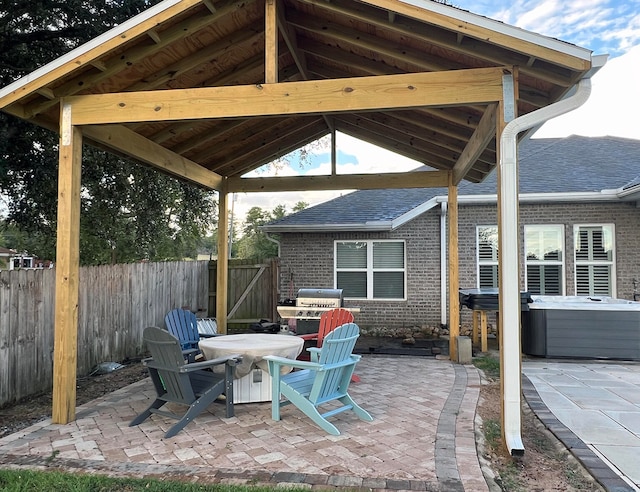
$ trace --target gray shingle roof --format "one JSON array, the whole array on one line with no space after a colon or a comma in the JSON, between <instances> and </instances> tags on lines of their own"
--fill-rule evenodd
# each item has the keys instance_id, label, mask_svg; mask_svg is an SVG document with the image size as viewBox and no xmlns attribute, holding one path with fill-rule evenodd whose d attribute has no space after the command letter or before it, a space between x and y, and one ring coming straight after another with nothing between
<instances>
[{"instance_id":1,"label":"gray shingle roof","mask_svg":"<svg viewBox=\"0 0 640 492\"><path fill-rule=\"evenodd\" d=\"M519 181L521 194L596 192L603 190L621 189L640 185L640 140L611 137L584 137L576 135L560 139L529 139L521 144L519 150ZM391 221L411 211L436 196L446 196L447 188L416 188L403 189L362 190L350 193L277 220L266 226L265 230L276 230L286 226L295 229L331 227ZM497 193L496 172L492 172L482 183L461 182L458 188L458 195L491 195Z\"/></svg>"}]
</instances>

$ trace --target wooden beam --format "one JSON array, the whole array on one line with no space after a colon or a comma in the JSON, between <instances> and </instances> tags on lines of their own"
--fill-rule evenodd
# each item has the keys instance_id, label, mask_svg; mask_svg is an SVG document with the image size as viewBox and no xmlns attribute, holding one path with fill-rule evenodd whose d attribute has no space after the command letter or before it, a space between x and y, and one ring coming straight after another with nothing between
<instances>
[{"instance_id":1,"label":"wooden beam","mask_svg":"<svg viewBox=\"0 0 640 492\"><path fill-rule=\"evenodd\" d=\"M265 0L265 83L272 84L278 82L278 38L277 15L277 4L276 0Z\"/></svg>"},{"instance_id":2,"label":"wooden beam","mask_svg":"<svg viewBox=\"0 0 640 492\"><path fill-rule=\"evenodd\" d=\"M87 126L83 131L86 137L117 151L122 152L138 160L178 177L213 190L219 189L222 180L221 176L163 147L120 125Z\"/></svg>"},{"instance_id":3,"label":"wooden beam","mask_svg":"<svg viewBox=\"0 0 640 492\"><path fill-rule=\"evenodd\" d=\"M229 246L228 238L229 232L229 195L226 178L224 179L219 193L218 202L219 209L218 220L218 249L216 275L216 319L218 332L222 334L226 334L227 330L228 310L227 312L228 294L228 268Z\"/></svg>"},{"instance_id":4,"label":"wooden beam","mask_svg":"<svg viewBox=\"0 0 640 492\"><path fill-rule=\"evenodd\" d=\"M448 186L448 171L425 171L424 172L398 173L362 174L308 176L297 176L258 178L229 178L229 192L273 192L296 191L316 191L354 189L418 188L443 187Z\"/></svg>"},{"instance_id":5,"label":"wooden beam","mask_svg":"<svg viewBox=\"0 0 640 492\"><path fill-rule=\"evenodd\" d=\"M80 197L82 150L82 134L79 129L71 126L71 107L62 102L60 119L61 124L59 152L58 203L57 225L55 315L52 407L52 423L65 424L75 419L76 395L79 277Z\"/></svg>"},{"instance_id":6,"label":"wooden beam","mask_svg":"<svg viewBox=\"0 0 640 492\"><path fill-rule=\"evenodd\" d=\"M450 359L456 363L458 359L457 344L457 339L459 335L460 312L459 299L459 272L458 217L458 191L456 186L453 181L453 172L448 173L448 203L447 207L448 217L448 262L449 284L449 347Z\"/></svg>"},{"instance_id":7,"label":"wooden beam","mask_svg":"<svg viewBox=\"0 0 640 492\"><path fill-rule=\"evenodd\" d=\"M478 126L469 140L462 153L453 168L453 184L457 185L466 175L486 148L489 143L496 136L496 118L497 104L490 104L487 108Z\"/></svg>"},{"instance_id":8,"label":"wooden beam","mask_svg":"<svg viewBox=\"0 0 640 492\"><path fill-rule=\"evenodd\" d=\"M73 124L78 125L131 122L172 121L190 119L261 116L314 113L351 112L370 110L410 108L425 106L435 106L485 104L502 100L502 67L439 72L417 73L381 76L348 78L336 80L319 80L233 87L218 87L72 96L68 100L73 106Z\"/></svg>"}]
</instances>

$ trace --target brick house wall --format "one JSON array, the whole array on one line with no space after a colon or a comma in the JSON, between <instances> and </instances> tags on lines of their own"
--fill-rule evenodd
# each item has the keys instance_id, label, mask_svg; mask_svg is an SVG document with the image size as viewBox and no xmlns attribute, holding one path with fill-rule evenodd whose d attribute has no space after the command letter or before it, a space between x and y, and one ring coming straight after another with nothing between
<instances>
[{"instance_id":1,"label":"brick house wall","mask_svg":"<svg viewBox=\"0 0 640 492\"><path fill-rule=\"evenodd\" d=\"M344 302L348 306L358 306L362 310L355 319L364 328L395 329L425 326L439 326L441 322L440 263L440 208L436 207L393 231L378 233L343 232L327 233L285 233L281 235L281 259L280 286L281 298L294 297L300 288L334 288L334 240L402 239L406 241L407 267L407 299L403 301L375 301L357 300ZM616 247L616 289L618 298L633 299L633 278L640 279L640 212L633 203L525 204L520 206L520 243L522 249L524 225L562 224L565 230L565 278L567 295L574 295L573 236L573 224L614 224ZM461 289L477 287L476 272L476 225L497 225L496 205L459 205L459 272ZM463 325L470 322L470 310L461 308L461 321ZM524 279L522 275L521 284L524 289ZM524 262L520 269L524 273Z\"/></svg>"}]
</instances>

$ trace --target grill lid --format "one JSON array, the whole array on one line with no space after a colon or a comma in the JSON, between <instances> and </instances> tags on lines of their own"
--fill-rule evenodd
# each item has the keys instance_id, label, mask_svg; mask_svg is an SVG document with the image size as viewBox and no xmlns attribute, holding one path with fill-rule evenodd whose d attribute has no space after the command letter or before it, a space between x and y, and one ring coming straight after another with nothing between
<instances>
[{"instance_id":1,"label":"grill lid","mask_svg":"<svg viewBox=\"0 0 640 492\"><path fill-rule=\"evenodd\" d=\"M297 296L297 300L304 299L343 299L343 289L314 289L304 288L299 290Z\"/></svg>"}]
</instances>

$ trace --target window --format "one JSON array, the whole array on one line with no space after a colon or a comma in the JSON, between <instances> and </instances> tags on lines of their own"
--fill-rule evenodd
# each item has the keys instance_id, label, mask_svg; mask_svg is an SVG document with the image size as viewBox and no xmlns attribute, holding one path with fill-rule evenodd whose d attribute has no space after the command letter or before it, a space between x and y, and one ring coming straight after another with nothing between
<instances>
[{"instance_id":1,"label":"window","mask_svg":"<svg viewBox=\"0 0 640 492\"><path fill-rule=\"evenodd\" d=\"M614 225L574 225L575 254L575 279L576 295L581 296L610 296L615 297L614 280L615 271L614 244Z\"/></svg>"},{"instance_id":2,"label":"window","mask_svg":"<svg viewBox=\"0 0 640 492\"><path fill-rule=\"evenodd\" d=\"M336 288L343 289L344 298L377 299L388 299L401 300L405 299L406 278L405 257L405 243L401 241L336 241L335 246L335 280Z\"/></svg>"},{"instance_id":3,"label":"window","mask_svg":"<svg viewBox=\"0 0 640 492\"><path fill-rule=\"evenodd\" d=\"M478 269L477 274L478 284L478 288L498 288L498 230L497 226L477 226L477 265Z\"/></svg>"},{"instance_id":4,"label":"window","mask_svg":"<svg viewBox=\"0 0 640 492\"><path fill-rule=\"evenodd\" d=\"M565 290L564 281L564 230L562 225L527 225L525 229L525 243L526 259L525 263L526 273L526 289L530 294L543 295L564 295Z\"/></svg>"}]
</instances>

